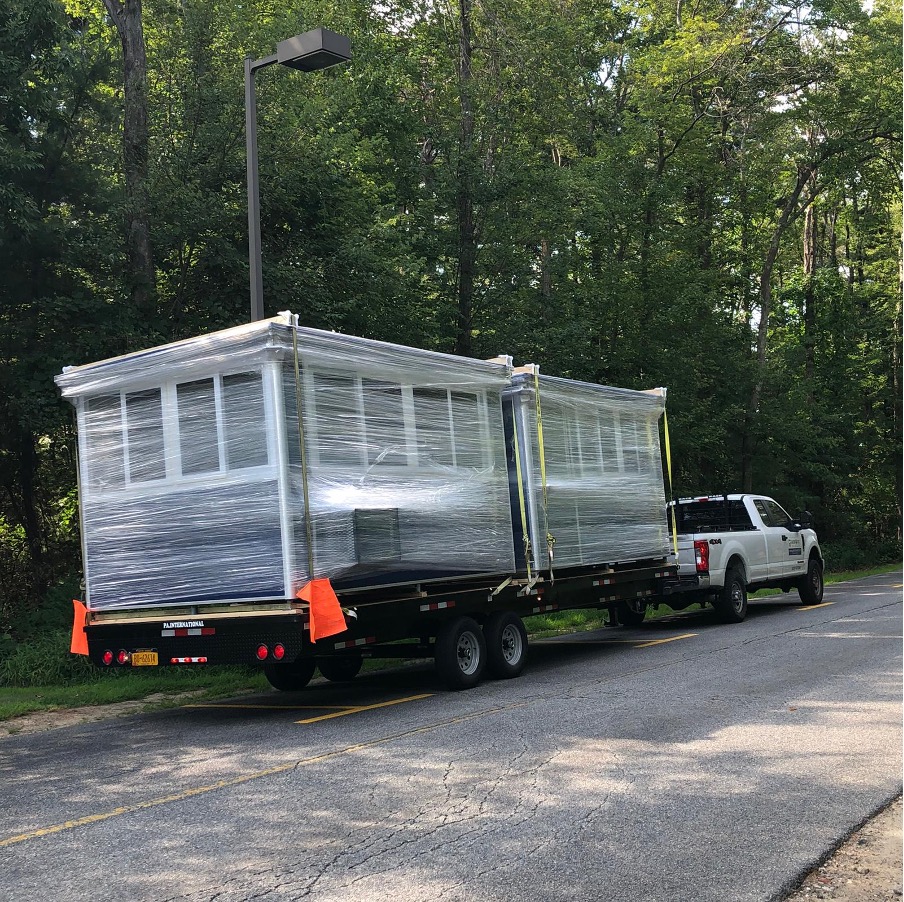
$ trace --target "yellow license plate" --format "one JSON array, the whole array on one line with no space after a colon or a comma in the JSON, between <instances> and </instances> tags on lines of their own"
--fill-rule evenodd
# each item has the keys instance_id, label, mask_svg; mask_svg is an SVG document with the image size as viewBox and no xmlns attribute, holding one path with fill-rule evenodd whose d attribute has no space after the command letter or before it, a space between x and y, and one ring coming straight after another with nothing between
<instances>
[{"instance_id":1,"label":"yellow license plate","mask_svg":"<svg viewBox=\"0 0 904 902\"><path fill-rule=\"evenodd\" d=\"M155 651L137 651L132 654L131 658L132 666L158 666L158 653Z\"/></svg>"}]
</instances>

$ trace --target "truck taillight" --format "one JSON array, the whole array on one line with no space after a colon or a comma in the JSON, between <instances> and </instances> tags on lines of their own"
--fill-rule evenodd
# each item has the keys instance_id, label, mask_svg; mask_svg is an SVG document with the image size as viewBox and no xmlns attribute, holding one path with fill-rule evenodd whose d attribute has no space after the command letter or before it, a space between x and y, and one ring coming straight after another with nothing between
<instances>
[{"instance_id":1,"label":"truck taillight","mask_svg":"<svg viewBox=\"0 0 904 902\"><path fill-rule=\"evenodd\" d=\"M107 666L111 665L114 659L113 651L109 650L104 650L102 657L103 664Z\"/></svg>"},{"instance_id":2,"label":"truck taillight","mask_svg":"<svg viewBox=\"0 0 904 902\"><path fill-rule=\"evenodd\" d=\"M283 660L285 656L285 648L280 642L274 646L272 654L275 659L279 661Z\"/></svg>"},{"instance_id":3,"label":"truck taillight","mask_svg":"<svg viewBox=\"0 0 904 902\"><path fill-rule=\"evenodd\" d=\"M266 644L260 644L256 651L256 655L257 659L262 661L266 659L269 653L269 650Z\"/></svg>"},{"instance_id":4,"label":"truck taillight","mask_svg":"<svg viewBox=\"0 0 904 902\"><path fill-rule=\"evenodd\" d=\"M125 649L120 650L117 656L117 662L121 665L127 664L130 660L130 655Z\"/></svg>"},{"instance_id":5,"label":"truck taillight","mask_svg":"<svg viewBox=\"0 0 904 902\"><path fill-rule=\"evenodd\" d=\"M695 553L696 571L699 573L708 572L709 568L709 543L705 540L695 540L694 545Z\"/></svg>"}]
</instances>

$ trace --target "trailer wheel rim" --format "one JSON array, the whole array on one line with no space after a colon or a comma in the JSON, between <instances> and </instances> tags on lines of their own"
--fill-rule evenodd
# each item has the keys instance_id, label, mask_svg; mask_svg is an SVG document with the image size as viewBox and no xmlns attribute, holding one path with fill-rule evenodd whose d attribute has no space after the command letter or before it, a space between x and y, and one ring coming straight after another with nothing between
<instances>
[{"instance_id":1,"label":"trailer wheel rim","mask_svg":"<svg viewBox=\"0 0 904 902\"><path fill-rule=\"evenodd\" d=\"M503 629L501 637L501 651L504 659L510 666L519 662L523 653L523 642L521 634L515 625L509 624Z\"/></svg>"},{"instance_id":2,"label":"trailer wheel rim","mask_svg":"<svg viewBox=\"0 0 904 902\"><path fill-rule=\"evenodd\" d=\"M457 658L459 669L463 675L470 676L476 672L480 663L480 649L477 637L470 631L465 631L459 636L457 644Z\"/></svg>"}]
</instances>

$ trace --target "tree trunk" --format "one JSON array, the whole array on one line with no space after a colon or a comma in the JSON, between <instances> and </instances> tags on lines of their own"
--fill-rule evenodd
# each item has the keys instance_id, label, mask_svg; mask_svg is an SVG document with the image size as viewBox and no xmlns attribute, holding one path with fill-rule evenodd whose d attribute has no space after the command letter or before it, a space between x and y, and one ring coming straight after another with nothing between
<instances>
[{"instance_id":1,"label":"tree trunk","mask_svg":"<svg viewBox=\"0 0 904 902\"><path fill-rule=\"evenodd\" d=\"M758 327L756 379L747 405L742 442L742 463L741 471L743 491L753 491L753 478L752 465L755 446L754 432L766 376L768 331L772 294L771 280L782 237L797 211L797 205L804 188L810 181L815 169L812 165L799 166L795 187L786 199L772 235L760 275L759 284L760 318Z\"/></svg>"},{"instance_id":2,"label":"tree trunk","mask_svg":"<svg viewBox=\"0 0 904 902\"><path fill-rule=\"evenodd\" d=\"M155 289L155 274L149 225L148 166L149 145L146 54L142 20L142 0L102 0L118 31L123 51L124 90L123 152L127 205L127 247L131 296L136 309L146 315L151 315Z\"/></svg>"},{"instance_id":3,"label":"tree trunk","mask_svg":"<svg viewBox=\"0 0 904 902\"><path fill-rule=\"evenodd\" d=\"M818 240L816 211L811 204L805 211L803 234L803 269L805 278L804 291L803 332L803 345L805 361L805 375L808 403L813 404L813 385L815 349L816 309L815 277L817 266L817 246Z\"/></svg>"},{"instance_id":4,"label":"tree trunk","mask_svg":"<svg viewBox=\"0 0 904 902\"><path fill-rule=\"evenodd\" d=\"M472 342L473 304L476 256L476 236L473 193L474 149L474 116L472 92L472 43L471 14L473 0L460 0L458 77L461 114L460 120L456 202L458 225L458 261L456 353L467 356L472 354Z\"/></svg>"}]
</instances>

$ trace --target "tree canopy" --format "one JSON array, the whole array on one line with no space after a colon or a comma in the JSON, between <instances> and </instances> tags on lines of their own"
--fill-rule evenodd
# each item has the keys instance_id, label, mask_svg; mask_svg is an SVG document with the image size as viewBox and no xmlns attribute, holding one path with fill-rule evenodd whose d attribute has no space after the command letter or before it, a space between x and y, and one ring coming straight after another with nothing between
<instances>
[{"instance_id":1,"label":"tree canopy","mask_svg":"<svg viewBox=\"0 0 904 902\"><path fill-rule=\"evenodd\" d=\"M510 354L556 375L634 388L668 386L675 494L747 489L771 493L792 509L813 511L831 565L854 565L901 554L901 8L899 0L790 2L775 0L388 0L382 3L326 0L0 0L0 626L8 631L41 606L52 587L79 574L79 548L71 411L59 400L51 378L64 367L239 323L249 318L242 59L268 55L283 38L322 25L351 36L354 60L334 70L304 75L274 65L257 77L265 309L293 309L306 325L480 357Z\"/></svg>"}]
</instances>

